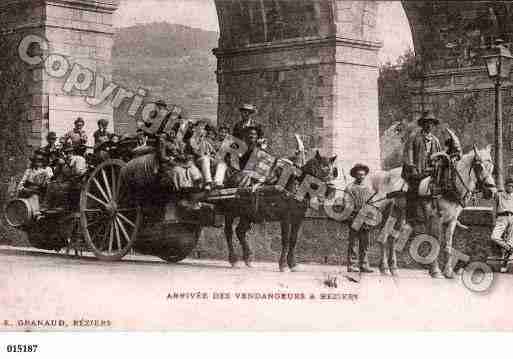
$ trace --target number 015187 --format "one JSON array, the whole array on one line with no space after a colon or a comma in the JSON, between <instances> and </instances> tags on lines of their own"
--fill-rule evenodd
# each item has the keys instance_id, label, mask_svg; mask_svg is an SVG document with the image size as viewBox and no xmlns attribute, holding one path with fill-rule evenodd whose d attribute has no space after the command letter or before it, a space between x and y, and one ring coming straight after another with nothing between
<instances>
[{"instance_id":1,"label":"number 015187","mask_svg":"<svg viewBox=\"0 0 513 359\"><path fill-rule=\"evenodd\" d=\"M38 344L8 344L6 347L6 351L12 353L24 353L37 352L38 348Z\"/></svg>"}]
</instances>

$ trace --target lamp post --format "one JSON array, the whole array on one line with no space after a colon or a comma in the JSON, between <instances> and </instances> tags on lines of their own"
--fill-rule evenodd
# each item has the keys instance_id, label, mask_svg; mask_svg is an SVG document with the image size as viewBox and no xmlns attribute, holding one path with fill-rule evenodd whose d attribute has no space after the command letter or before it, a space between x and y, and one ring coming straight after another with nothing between
<instances>
[{"instance_id":1,"label":"lamp post","mask_svg":"<svg viewBox=\"0 0 513 359\"><path fill-rule=\"evenodd\" d=\"M503 81L509 79L511 67L513 61L513 57L508 49L502 44L502 40L497 39L496 44L492 49L491 53L482 57L485 59L487 68L488 76L494 81L495 87L495 159L496 181L497 187L500 191L504 189L503 147L503 135L502 112L502 101L501 86Z\"/></svg>"}]
</instances>

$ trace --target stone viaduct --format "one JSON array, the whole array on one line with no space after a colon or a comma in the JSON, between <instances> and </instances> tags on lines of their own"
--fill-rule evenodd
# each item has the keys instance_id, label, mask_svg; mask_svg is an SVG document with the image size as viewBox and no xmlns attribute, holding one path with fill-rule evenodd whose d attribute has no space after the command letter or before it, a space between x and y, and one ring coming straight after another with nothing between
<instances>
[{"instance_id":1,"label":"stone viaduct","mask_svg":"<svg viewBox=\"0 0 513 359\"><path fill-rule=\"evenodd\" d=\"M213 51L218 60L217 76L219 87L218 122L234 123L238 115L236 108L240 102L254 102L259 109L258 119L264 124L274 150L280 154L290 153L294 143L292 134L296 132L304 136L307 147L338 155L339 165L346 170L354 161L363 161L375 168L380 167L378 121L377 61L381 43L376 27L378 1L314 0L215 0L220 28L219 46ZM42 144L49 129L62 133L77 116L82 116L91 130L99 117L112 118L111 105L91 106L84 101L85 96L93 94L95 85L85 91L64 92L63 87L64 80L50 77L44 72L42 64L30 65L20 60L17 47L24 36L34 34L47 38L49 45L48 50L33 46L27 50L32 55L54 53L66 55L71 63L79 63L105 78L105 85L110 80L113 34L112 17L119 4L117 0L3 0L0 4L0 151L0 168L3 198L9 178L21 173L32 150ZM403 1L403 6L410 23L416 53L422 61L422 66L412 71L412 90L416 95L412 105L418 113L422 106L431 106L444 122L461 131L465 145L472 144L474 133L480 133L479 142L491 142L492 136L490 123L491 87L480 57L484 46L497 36L511 43L513 31L511 2L485 1ZM507 152L510 148L509 137L513 127L504 130ZM488 111L479 112L481 102Z\"/></svg>"}]
</instances>

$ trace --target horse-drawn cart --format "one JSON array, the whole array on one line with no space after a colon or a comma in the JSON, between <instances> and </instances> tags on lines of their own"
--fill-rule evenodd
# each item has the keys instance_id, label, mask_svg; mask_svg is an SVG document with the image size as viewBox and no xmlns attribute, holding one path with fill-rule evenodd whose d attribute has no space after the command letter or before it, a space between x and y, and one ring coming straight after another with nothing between
<instances>
[{"instance_id":1,"label":"horse-drawn cart","mask_svg":"<svg viewBox=\"0 0 513 359\"><path fill-rule=\"evenodd\" d=\"M8 224L26 233L28 240L33 247L48 250L70 249L70 244L83 243L100 260L113 261L122 259L132 249L138 253L157 256L169 262L177 262L187 257L196 248L203 227L216 225L216 215L222 215L229 208L237 207L240 214L244 213L258 221L254 214L259 213L262 198L267 198L266 205L270 208L280 206L280 190L271 186L260 189L257 193L252 193L251 189L239 188L230 188L212 191L208 193L195 193L201 204L199 209L180 205L189 194L173 192L160 174L158 160L155 149L149 146L144 150L125 162L120 159L108 159L92 166L81 182L80 187L66 194L64 203L60 206L48 208L39 208L39 201L28 198L18 198L9 202L4 209L5 218Z\"/></svg>"}]
</instances>

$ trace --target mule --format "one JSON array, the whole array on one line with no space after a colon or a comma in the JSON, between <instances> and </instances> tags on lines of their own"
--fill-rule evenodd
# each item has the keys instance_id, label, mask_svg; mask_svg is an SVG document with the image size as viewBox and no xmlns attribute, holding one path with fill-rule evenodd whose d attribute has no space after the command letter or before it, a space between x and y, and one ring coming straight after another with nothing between
<instances>
[{"instance_id":1,"label":"mule","mask_svg":"<svg viewBox=\"0 0 513 359\"><path fill-rule=\"evenodd\" d=\"M297 271L297 264L295 254L295 250L299 233L309 205L310 198L307 194L302 202L294 198L281 199L279 208L275 210L272 216L264 209L260 209L256 216L268 221L279 221L281 228L281 252L279 260L279 268L282 272L286 271L287 267L292 271ZM252 253L246 237L247 232L250 230L253 220L249 215L241 214L239 208L234 208L225 212L225 222L224 231L228 248L228 260L233 267L237 266L238 258L234 250L233 241L233 224L236 218L240 219L235 231L238 239L241 245L244 263L251 268L251 261ZM302 174L299 176L292 175L285 188L288 192L295 193L300 183L308 175L316 178L323 182L328 184L336 178L338 174L334 164L336 156L331 158L320 155L318 150L314 157L306 162L300 169ZM273 182L266 182L266 184L273 184ZM327 192L330 192L329 185Z\"/></svg>"}]
</instances>

